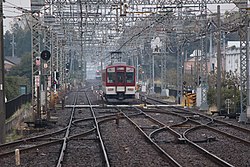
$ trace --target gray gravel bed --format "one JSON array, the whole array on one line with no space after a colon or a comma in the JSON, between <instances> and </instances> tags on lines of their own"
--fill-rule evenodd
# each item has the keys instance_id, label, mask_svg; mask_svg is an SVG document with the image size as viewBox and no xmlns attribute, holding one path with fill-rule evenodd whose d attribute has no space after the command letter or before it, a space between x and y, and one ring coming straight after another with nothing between
<instances>
[{"instance_id":1,"label":"gray gravel bed","mask_svg":"<svg viewBox=\"0 0 250 167\"><path fill-rule=\"evenodd\" d=\"M51 167L56 165L57 159L59 155L60 144L58 144L56 145L39 148L39 150L38 151L34 149L23 153L21 151L20 154L21 163L20 167ZM15 163L15 155L13 154L7 157L1 158L0 161L1 167L12 167L16 166Z\"/></svg>"},{"instance_id":2,"label":"gray gravel bed","mask_svg":"<svg viewBox=\"0 0 250 167\"><path fill-rule=\"evenodd\" d=\"M164 124L168 126L174 125L182 122L185 120L184 118L180 117L167 113L157 113L147 112L147 114L158 120Z\"/></svg>"},{"instance_id":3,"label":"gray gravel bed","mask_svg":"<svg viewBox=\"0 0 250 167\"><path fill-rule=\"evenodd\" d=\"M250 142L250 132L243 131L239 129L237 129L227 125L221 126L216 126L216 123L215 125L211 124L210 126L221 131L228 133L234 136L236 136L242 139L246 140Z\"/></svg>"},{"instance_id":4,"label":"gray gravel bed","mask_svg":"<svg viewBox=\"0 0 250 167\"><path fill-rule=\"evenodd\" d=\"M207 158L202 154L189 145L190 144L178 142L177 138L173 135L167 131L162 131L162 132L156 134L154 137L155 142L162 148L170 155L175 159L184 167L202 166L203 167L214 167L219 166Z\"/></svg>"},{"instance_id":5,"label":"gray gravel bed","mask_svg":"<svg viewBox=\"0 0 250 167\"><path fill-rule=\"evenodd\" d=\"M225 136L212 131L205 128L203 128L194 131L187 135L190 140L202 140L207 138L210 137L210 138L215 137L216 141L200 143L197 143L197 144L211 152L221 158L237 167L243 166L245 167L250 166L250 146L240 142L237 140L232 139Z\"/></svg>"},{"instance_id":6,"label":"gray gravel bed","mask_svg":"<svg viewBox=\"0 0 250 167\"><path fill-rule=\"evenodd\" d=\"M149 143L145 141L145 138L141 135L139 133L132 125L122 118L119 122L119 126L116 125L115 121L111 121L103 123L100 126L105 145L108 153L108 156L110 160L111 166L116 167L140 167L138 166L147 167L163 167L171 166L167 161L167 160L162 157Z\"/></svg>"},{"instance_id":7,"label":"gray gravel bed","mask_svg":"<svg viewBox=\"0 0 250 167\"><path fill-rule=\"evenodd\" d=\"M83 138L85 139L79 140L71 140L68 142L68 146L67 150L65 154L65 160L63 164L64 167L100 167L104 166L104 164L102 160L102 153L100 149L99 142L99 140L93 138L89 139Z\"/></svg>"}]
</instances>

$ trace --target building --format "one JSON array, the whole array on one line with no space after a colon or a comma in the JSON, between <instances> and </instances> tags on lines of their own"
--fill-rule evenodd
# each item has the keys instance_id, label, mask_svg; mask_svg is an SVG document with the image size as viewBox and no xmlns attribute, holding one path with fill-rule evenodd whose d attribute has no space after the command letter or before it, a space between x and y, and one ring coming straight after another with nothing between
<instances>
[{"instance_id":1,"label":"building","mask_svg":"<svg viewBox=\"0 0 250 167\"><path fill-rule=\"evenodd\" d=\"M222 65L221 63L222 70L230 73L234 73L238 75L240 75L240 42L238 41L229 41L228 40L227 45L224 53L223 49L221 54L222 58ZM196 72L194 71L199 71L200 51L195 50L194 52L187 61L184 62L184 73L190 74L194 74ZM208 73L213 72L217 67L217 53L210 54L208 54L207 59L207 63ZM198 60L196 60L197 58L198 56Z\"/></svg>"},{"instance_id":2,"label":"building","mask_svg":"<svg viewBox=\"0 0 250 167\"><path fill-rule=\"evenodd\" d=\"M11 70L10 69L20 63L21 59L17 57L5 57L4 60L4 68L7 72Z\"/></svg>"}]
</instances>

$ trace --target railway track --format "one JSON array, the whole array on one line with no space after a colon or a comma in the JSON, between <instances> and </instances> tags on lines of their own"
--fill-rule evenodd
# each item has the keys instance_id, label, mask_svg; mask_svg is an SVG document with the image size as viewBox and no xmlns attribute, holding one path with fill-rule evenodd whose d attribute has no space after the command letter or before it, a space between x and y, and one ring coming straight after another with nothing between
<instances>
[{"instance_id":1,"label":"railway track","mask_svg":"<svg viewBox=\"0 0 250 167\"><path fill-rule=\"evenodd\" d=\"M52 132L40 135L36 135L32 137L5 144L0 146L0 163L4 166L15 166L15 150L19 148L20 156L20 160L21 166L60 166L85 165L89 164L91 156L92 160L94 166L97 162L101 162L99 166L103 166L103 160L102 154L100 150L98 141L99 137L95 133L97 129L93 122L95 117L91 113L90 109L85 110L72 108L73 109L67 109L56 114L61 114L61 117L58 117L58 127L64 127L59 130L55 131L51 130ZM80 91L80 95L76 92L73 92L71 96L76 97L69 99L71 103L78 104L84 104L88 103L87 98L83 98L82 94L86 91ZM78 154L80 158L77 158L77 162L72 160L71 157L75 157L77 152L81 154ZM100 156L95 156L98 151L100 152ZM81 147L83 152L78 151ZM81 160L81 156L84 160L85 157L85 161ZM90 145L92 148L88 149ZM78 142L80 141L86 141L84 142ZM90 154L86 154L87 151ZM74 99L74 102L71 100ZM73 155L70 154L73 152ZM43 157L43 160L40 158Z\"/></svg>"},{"instance_id":2,"label":"railway track","mask_svg":"<svg viewBox=\"0 0 250 167\"><path fill-rule=\"evenodd\" d=\"M141 107L110 105L103 104L95 92L88 89L73 91L66 102L71 105L62 111L53 113L58 116L55 128L39 133L34 136L4 145L0 145L0 162L4 166L15 166L14 155L16 149L20 149L21 161L21 166L109 166L146 166L148 167L165 166L240 166L249 165L249 132L247 128L243 128L224 121L213 118L202 113L184 110L177 107ZM245 158L233 158L235 154Z\"/></svg>"},{"instance_id":3,"label":"railway track","mask_svg":"<svg viewBox=\"0 0 250 167\"><path fill-rule=\"evenodd\" d=\"M195 166L201 164L201 162L200 161L196 161L197 158L201 160L203 165L206 166L213 164L212 166L231 166L231 165L220 158L208 152L204 149L199 147L196 147L194 143L189 143L189 141L184 138L182 134L178 132L174 129L174 125L168 126L162 122L153 117L152 117L144 112L146 118L150 118L151 121L156 122L161 125L158 129L156 129L152 132L151 132L149 136L152 140L153 137L156 144L157 143L158 147L165 151L165 152L181 166L186 166L191 163L192 165L190 166ZM139 126L140 127L144 127L146 121L141 120L141 121L135 120L135 124L142 121L144 123ZM183 123L178 123L175 125L179 125ZM145 135L148 133L144 131ZM182 154L176 154L176 152L180 153ZM169 138L171 139L169 140L165 140Z\"/></svg>"},{"instance_id":4,"label":"railway track","mask_svg":"<svg viewBox=\"0 0 250 167\"><path fill-rule=\"evenodd\" d=\"M92 165L97 166L105 166L110 167L109 162L105 148L103 144L102 136L100 134L99 126L97 120L97 118L94 112L89 98L86 92L82 92L84 95L84 104L87 104L91 107L84 109L77 109L74 107L72 107L72 115L68 127L68 133L66 133L64 139L64 143L61 150L57 165L57 167L64 166L75 166L73 165L84 166Z\"/></svg>"},{"instance_id":5,"label":"railway track","mask_svg":"<svg viewBox=\"0 0 250 167\"><path fill-rule=\"evenodd\" d=\"M182 134L183 138L189 143L193 144L195 147L203 149L208 153L212 153L214 157L220 157L220 159L228 163L226 165L235 166L247 166L250 164L248 158L249 160L249 136L250 132L248 128L236 125L232 123L229 123L225 120L220 120L200 112L195 112L191 110L182 109L174 107L168 109L164 109L163 113L166 112L172 112L186 119L186 120L181 123L174 125L170 126L175 129L178 133ZM158 99L156 103L161 103ZM240 155L236 157L234 155Z\"/></svg>"},{"instance_id":6,"label":"railway track","mask_svg":"<svg viewBox=\"0 0 250 167\"><path fill-rule=\"evenodd\" d=\"M138 129L132 124L130 120L126 118L123 112L119 109L117 112L118 118L117 116L113 116L109 118L103 119L100 121L100 125L102 132L103 137L105 146L106 146L108 155L110 159L111 166L153 166L174 166L166 158L163 154L159 153L155 148L155 146L152 147L152 143L149 143L149 139L144 137ZM140 112L134 110L129 108L128 110L126 109L128 113L129 117L140 116ZM115 107L113 110L115 111Z\"/></svg>"},{"instance_id":7,"label":"railway track","mask_svg":"<svg viewBox=\"0 0 250 167\"><path fill-rule=\"evenodd\" d=\"M208 126L201 126L189 130L185 132L184 137L185 135L185 138L192 142L198 144L196 145L203 148L231 164L233 166L248 166L250 165L249 160L249 146L250 148L249 142L247 142L219 130L214 129Z\"/></svg>"}]
</instances>

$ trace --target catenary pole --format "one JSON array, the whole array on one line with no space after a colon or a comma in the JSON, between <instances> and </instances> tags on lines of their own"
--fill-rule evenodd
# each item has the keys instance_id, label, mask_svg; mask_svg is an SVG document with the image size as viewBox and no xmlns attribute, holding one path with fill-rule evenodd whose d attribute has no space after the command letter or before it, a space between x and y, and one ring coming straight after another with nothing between
<instances>
[{"instance_id":1,"label":"catenary pole","mask_svg":"<svg viewBox=\"0 0 250 167\"><path fill-rule=\"evenodd\" d=\"M217 91L217 108L220 113L221 105L221 29L220 12L220 7L218 4L217 9L217 18L218 24L217 45L217 87L216 85Z\"/></svg>"},{"instance_id":2,"label":"catenary pole","mask_svg":"<svg viewBox=\"0 0 250 167\"><path fill-rule=\"evenodd\" d=\"M5 102L4 85L4 63L3 40L3 0L0 0L0 144L4 143L5 141Z\"/></svg>"}]
</instances>

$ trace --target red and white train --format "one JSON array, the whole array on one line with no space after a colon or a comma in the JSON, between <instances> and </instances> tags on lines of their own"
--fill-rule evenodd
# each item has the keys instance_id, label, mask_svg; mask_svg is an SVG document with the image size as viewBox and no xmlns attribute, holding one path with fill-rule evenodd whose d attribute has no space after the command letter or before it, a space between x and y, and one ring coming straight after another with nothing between
<instances>
[{"instance_id":1,"label":"red and white train","mask_svg":"<svg viewBox=\"0 0 250 167\"><path fill-rule=\"evenodd\" d=\"M135 74L135 67L133 66L129 66L124 63L116 63L116 64L108 66L102 71L102 89L104 98L109 102L130 102L134 100L135 98L136 87Z\"/></svg>"}]
</instances>

